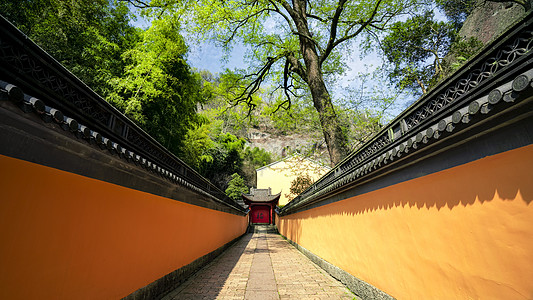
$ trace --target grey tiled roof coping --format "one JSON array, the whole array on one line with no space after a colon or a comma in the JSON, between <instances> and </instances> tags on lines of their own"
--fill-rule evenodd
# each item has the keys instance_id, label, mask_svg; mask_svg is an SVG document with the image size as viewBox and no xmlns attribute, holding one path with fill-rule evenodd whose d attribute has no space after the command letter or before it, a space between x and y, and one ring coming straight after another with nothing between
<instances>
[{"instance_id":1,"label":"grey tiled roof coping","mask_svg":"<svg viewBox=\"0 0 533 300\"><path fill-rule=\"evenodd\" d=\"M263 189L258 189L252 188L249 194L242 194L243 199L250 201L257 202L271 202L277 199L281 196L281 192L277 194L272 195L271 192L271 188Z\"/></svg>"}]
</instances>

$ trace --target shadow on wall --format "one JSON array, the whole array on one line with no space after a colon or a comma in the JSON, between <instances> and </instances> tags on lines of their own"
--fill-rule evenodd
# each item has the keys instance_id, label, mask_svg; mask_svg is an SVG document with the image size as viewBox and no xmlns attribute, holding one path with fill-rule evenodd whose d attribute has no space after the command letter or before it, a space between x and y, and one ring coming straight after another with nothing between
<instances>
[{"instance_id":1,"label":"shadow on wall","mask_svg":"<svg viewBox=\"0 0 533 300\"><path fill-rule=\"evenodd\" d=\"M422 209L447 209L451 210L455 207L460 206L466 207L477 202L483 203L495 199L510 201L520 199L528 205L533 201L533 145L509 152L521 151L525 153L516 153L512 158L496 155L463 165L384 188L379 190L356 196L335 203L343 203L335 213L350 214L360 214L389 209L396 207L406 207ZM368 201L357 201L363 197ZM292 214L283 218L291 219ZM349 206L345 201L350 201Z\"/></svg>"},{"instance_id":2,"label":"shadow on wall","mask_svg":"<svg viewBox=\"0 0 533 300\"><path fill-rule=\"evenodd\" d=\"M471 296L485 298L489 290L493 296L519 295L533 288L522 279L533 276L533 266L529 255L533 250L533 244L530 240L533 230L533 208L530 204L533 199L533 145L503 153L336 202L282 217L278 225L281 233L320 257L359 278L398 298L434 297L446 294L445 290L451 290L450 298Z\"/></svg>"},{"instance_id":3,"label":"shadow on wall","mask_svg":"<svg viewBox=\"0 0 533 300\"><path fill-rule=\"evenodd\" d=\"M424 209L428 210L434 208L438 210L444 209L453 210L454 207L461 206L465 207L478 202L482 204L487 201L498 199L509 201L520 199L528 205L533 201L533 178L528 178L528 180L516 180L514 186L505 185L499 182L499 178L492 177L493 181L488 178L483 178L484 183L478 182L478 184L469 184L469 190L460 190L457 185L439 182L439 187L432 192L427 190L428 186L432 187L434 183L427 183L423 193L417 192L416 188L404 194L399 194L392 197L388 197L377 195L370 195L371 201L358 201L359 196L331 204L336 206L332 213L328 208L329 213L325 216L344 215L357 215L375 212L381 210L388 210L397 207L415 207L420 210ZM282 217L283 219L292 221L290 227L287 222L279 222L277 225L281 233L295 241L299 240L302 228L301 226L302 218L299 213ZM314 214L311 209L302 219L324 217L323 213ZM379 193L379 191L370 193Z\"/></svg>"}]
</instances>

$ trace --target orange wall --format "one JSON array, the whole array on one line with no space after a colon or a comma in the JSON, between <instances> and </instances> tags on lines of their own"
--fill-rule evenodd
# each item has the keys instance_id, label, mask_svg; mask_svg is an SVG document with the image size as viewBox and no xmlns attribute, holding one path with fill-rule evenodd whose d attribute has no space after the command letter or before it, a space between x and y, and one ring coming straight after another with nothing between
<instances>
[{"instance_id":1,"label":"orange wall","mask_svg":"<svg viewBox=\"0 0 533 300\"><path fill-rule=\"evenodd\" d=\"M533 299L533 183L533 146L527 146L493 156L341 201L295 214L282 217L278 225L280 233L322 258L398 299Z\"/></svg>"},{"instance_id":2,"label":"orange wall","mask_svg":"<svg viewBox=\"0 0 533 300\"><path fill-rule=\"evenodd\" d=\"M229 214L180 202L58 170L0 155L0 299L118 299L218 248L244 233L247 225L247 217Z\"/></svg>"}]
</instances>

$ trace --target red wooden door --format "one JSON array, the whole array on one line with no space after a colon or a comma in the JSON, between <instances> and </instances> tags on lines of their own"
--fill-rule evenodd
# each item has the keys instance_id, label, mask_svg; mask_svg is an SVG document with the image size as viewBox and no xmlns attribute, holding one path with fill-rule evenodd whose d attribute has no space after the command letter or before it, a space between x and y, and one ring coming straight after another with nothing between
<instances>
[{"instance_id":1,"label":"red wooden door","mask_svg":"<svg viewBox=\"0 0 533 300\"><path fill-rule=\"evenodd\" d=\"M251 213L251 222L254 223L265 223L269 224L270 222L270 207L268 206L252 206Z\"/></svg>"}]
</instances>

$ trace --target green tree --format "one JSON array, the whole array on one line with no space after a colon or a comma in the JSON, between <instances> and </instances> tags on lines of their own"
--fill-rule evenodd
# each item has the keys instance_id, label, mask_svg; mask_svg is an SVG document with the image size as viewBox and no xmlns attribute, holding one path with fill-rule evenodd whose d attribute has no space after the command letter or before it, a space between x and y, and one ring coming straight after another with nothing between
<instances>
[{"instance_id":1,"label":"green tree","mask_svg":"<svg viewBox=\"0 0 533 300\"><path fill-rule=\"evenodd\" d=\"M197 103L206 101L202 91L202 82L200 76L193 73L184 58L187 52L187 48L182 37L179 33L180 28L176 18L168 17L152 21L151 27L143 33L142 40L131 49L123 54L123 58L127 64L123 75L114 78L110 81L114 90L108 95L108 100L132 119L172 152L180 154L188 129L201 124L202 120L198 116L196 112Z\"/></svg>"},{"instance_id":2,"label":"green tree","mask_svg":"<svg viewBox=\"0 0 533 300\"><path fill-rule=\"evenodd\" d=\"M180 151L181 155L180 157L189 165L199 171L201 165L210 163L213 161L213 157L210 153L210 150L215 147L215 143L209 135L209 124L204 124L195 126L188 131L184 139L182 147Z\"/></svg>"},{"instance_id":3,"label":"green tree","mask_svg":"<svg viewBox=\"0 0 533 300\"><path fill-rule=\"evenodd\" d=\"M278 97L275 102L263 107L263 114L267 116L273 124L274 128L281 134L287 134L293 132L312 134L321 132L319 116L314 107L311 99L304 97L297 98L292 100L290 110L281 109L277 109L284 100L280 97ZM338 109L336 109L336 110L338 114Z\"/></svg>"},{"instance_id":4,"label":"green tree","mask_svg":"<svg viewBox=\"0 0 533 300\"><path fill-rule=\"evenodd\" d=\"M250 72L243 72L236 82L241 89L236 93L235 102L253 103L253 94L259 91L262 83L267 82L282 90L287 98L285 103L288 108L292 97L306 91L311 94L314 106L318 113L321 126L332 163L337 164L348 152L348 145L339 123L327 84L332 82L344 69L343 53L355 38L366 35L374 35L383 29L396 17L414 6L415 1L407 0L350 1L343 0L312 2L305 0L275 0L271 1L259 0L239 0L235 1L213 0L192 2L176 0L172 1L152 0L150 4L155 14L179 8L195 13L191 23L197 24L200 33L213 36L224 48L230 49L236 41L250 46L249 58L251 62ZM141 5L145 2L130 0Z\"/></svg>"},{"instance_id":5,"label":"green tree","mask_svg":"<svg viewBox=\"0 0 533 300\"><path fill-rule=\"evenodd\" d=\"M472 11L475 7L478 0L435 0L438 9L442 11L449 21L453 23L455 29L459 30L466 18Z\"/></svg>"},{"instance_id":6,"label":"green tree","mask_svg":"<svg viewBox=\"0 0 533 300\"><path fill-rule=\"evenodd\" d=\"M229 133L221 134L214 139L215 146L209 149L205 155L209 156L213 159L201 161L199 170L201 174L223 190L227 188L230 178L233 173L241 173L243 162L243 153L245 141Z\"/></svg>"},{"instance_id":7,"label":"green tree","mask_svg":"<svg viewBox=\"0 0 533 300\"><path fill-rule=\"evenodd\" d=\"M77 1L65 0L11 0L0 2L0 13L10 21L62 64L98 93L105 96L109 90L109 80L121 74L125 65L120 56L135 44L139 38L140 31L129 24L133 17L128 8L123 2L102 0L81 0Z\"/></svg>"},{"instance_id":8,"label":"green tree","mask_svg":"<svg viewBox=\"0 0 533 300\"><path fill-rule=\"evenodd\" d=\"M236 201L242 198L242 194L244 193L245 194L249 192L249 188L246 185L243 178L238 174L234 172L231 176L232 179L231 179L228 184L228 188L224 191L228 196L229 197L235 201Z\"/></svg>"},{"instance_id":9,"label":"green tree","mask_svg":"<svg viewBox=\"0 0 533 300\"><path fill-rule=\"evenodd\" d=\"M250 148L249 147L245 149L244 155L244 159L248 161L256 168L262 167L271 163L272 159L271 154L263 149L257 148L258 147Z\"/></svg>"},{"instance_id":10,"label":"green tree","mask_svg":"<svg viewBox=\"0 0 533 300\"><path fill-rule=\"evenodd\" d=\"M256 169L272 163L272 156L269 152L256 147L252 148L248 147L244 150L243 157L244 157L243 164L241 170L243 176L248 186L257 186L257 178Z\"/></svg>"},{"instance_id":11,"label":"green tree","mask_svg":"<svg viewBox=\"0 0 533 300\"><path fill-rule=\"evenodd\" d=\"M406 88L418 93L424 93L442 79L448 76L482 48L483 43L498 35L521 14L514 11L513 15L499 14L497 10L511 7L513 2L521 5L526 12L531 9L531 1L467 0L437 0L424 6L423 13L395 23L383 39L381 48L384 58L393 65L387 69L390 80L400 89ZM496 26L476 25L481 22L472 21L465 29L466 19L474 16L473 20L486 19L493 21ZM436 19L433 10L439 10L444 14L445 19ZM497 6L489 2L509 2L505 5ZM498 20L499 15L506 15L508 18ZM481 34L482 40L478 39Z\"/></svg>"},{"instance_id":12,"label":"green tree","mask_svg":"<svg viewBox=\"0 0 533 300\"><path fill-rule=\"evenodd\" d=\"M211 129L211 136L214 137L222 133L230 133L244 138L249 128L256 128L259 126L260 118L263 118L257 110L251 111L247 105L243 104L232 105L231 100L234 95L227 84L232 81L234 76L233 72L227 71L221 74L212 74L207 70L199 71L204 82L204 88L210 97L208 102L201 105L200 113L212 122ZM262 99L258 96L254 98L254 105L260 108L263 104Z\"/></svg>"},{"instance_id":13,"label":"green tree","mask_svg":"<svg viewBox=\"0 0 533 300\"><path fill-rule=\"evenodd\" d=\"M311 177L307 174L303 174L295 178L291 183L291 185L289 191L290 193L285 195L289 200L290 201L296 197L298 195L303 192L310 186L314 183Z\"/></svg>"},{"instance_id":14,"label":"green tree","mask_svg":"<svg viewBox=\"0 0 533 300\"><path fill-rule=\"evenodd\" d=\"M443 60L449 49L454 37L455 33L452 22L436 21L432 11L427 11L422 15L411 17L404 21L397 22L392 24L390 33L382 40L382 48L385 58L391 63L392 67L389 76L390 80L396 84L399 89L406 89L415 90L420 89L422 93L426 93L428 87L443 73Z\"/></svg>"}]
</instances>

